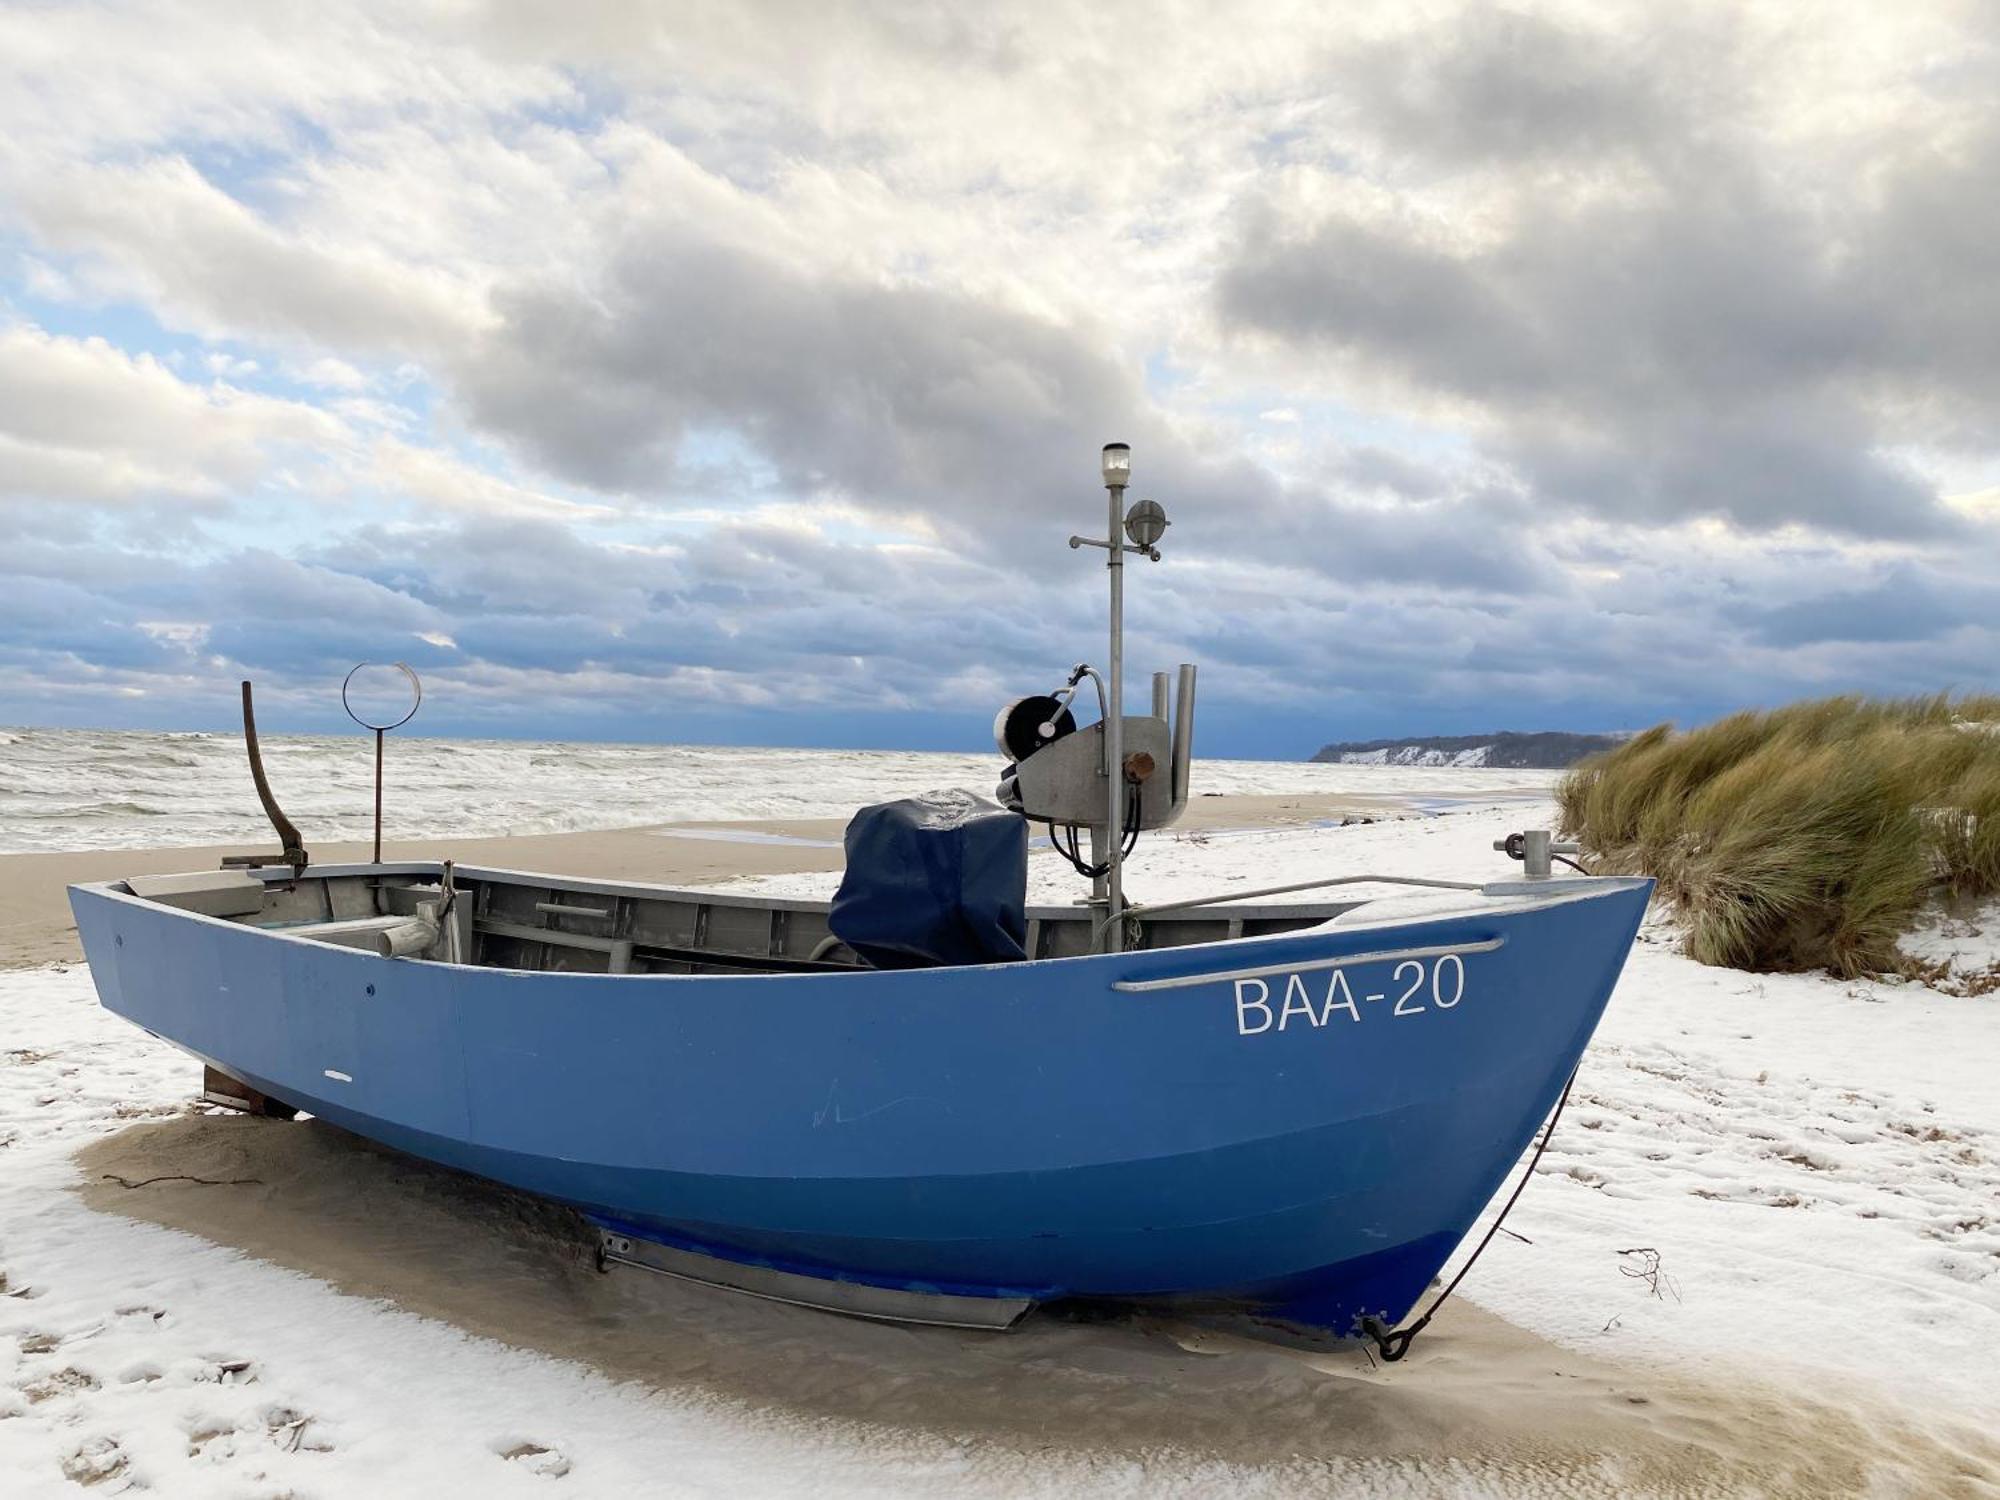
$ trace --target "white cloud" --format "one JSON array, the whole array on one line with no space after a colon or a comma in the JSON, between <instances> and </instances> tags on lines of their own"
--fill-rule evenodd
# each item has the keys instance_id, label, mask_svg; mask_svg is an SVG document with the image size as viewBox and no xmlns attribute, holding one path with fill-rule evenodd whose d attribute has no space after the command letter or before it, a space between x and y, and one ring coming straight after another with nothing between
<instances>
[{"instance_id":1,"label":"white cloud","mask_svg":"<svg viewBox=\"0 0 2000 1500\"><path fill-rule=\"evenodd\" d=\"M0 330L0 493L26 498L120 501L175 495L211 502L257 479L278 449L339 444L347 439L343 423L312 405L257 395L220 382L204 387L185 382L149 355L130 355L101 338L70 339L20 325Z\"/></svg>"},{"instance_id":2,"label":"white cloud","mask_svg":"<svg viewBox=\"0 0 2000 1500\"><path fill-rule=\"evenodd\" d=\"M603 519L618 513L610 504L577 501L523 486L486 469L473 466L437 449L420 447L395 438L382 437L372 445L365 480L386 493L410 500L419 507L502 516L560 518L574 520Z\"/></svg>"},{"instance_id":3,"label":"white cloud","mask_svg":"<svg viewBox=\"0 0 2000 1500\"><path fill-rule=\"evenodd\" d=\"M287 374L296 382L329 391L356 392L367 389L370 383L368 376L344 360L328 356L321 356L301 365L288 367Z\"/></svg>"},{"instance_id":4,"label":"white cloud","mask_svg":"<svg viewBox=\"0 0 2000 1500\"><path fill-rule=\"evenodd\" d=\"M483 320L478 289L450 273L404 261L364 244L329 242L289 231L222 192L184 159L169 156L134 165L80 164L46 170L17 188L17 210L46 248L78 257L77 279L103 298L138 298L172 325L210 336L266 341L279 348L348 350L366 356L416 352L429 355L475 334Z\"/></svg>"}]
</instances>

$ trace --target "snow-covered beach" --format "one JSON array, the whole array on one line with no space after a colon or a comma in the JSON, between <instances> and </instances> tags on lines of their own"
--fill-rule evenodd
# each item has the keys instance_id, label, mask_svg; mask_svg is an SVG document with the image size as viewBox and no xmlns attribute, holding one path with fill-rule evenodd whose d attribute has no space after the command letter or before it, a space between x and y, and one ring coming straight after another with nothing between
<instances>
[{"instance_id":1,"label":"snow-covered beach","mask_svg":"<svg viewBox=\"0 0 2000 1500\"><path fill-rule=\"evenodd\" d=\"M1083 1325L1046 1318L1005 1337L879 1328L629 1273L599 1278L562 1213L390 1155L325 1127L216 1116L192 1106L193 1062L99 1009L81 965L0 973L0 1467L10 1495L72 1492L395 1494L461 1490L712 1493L1991 1494L2000 1463L1988 1431L2000 1408L2000 1096L2000 1006L1927 986L1707 970L1678 955L1667 922L1644 932L1538 1176L1471 1278L1403 1365L1274 1349L1210 1330L1133 1319ZM1355 868L1447 875L1490 865L1492 838L1546 813L1519 803L1359 824L1213 827L1143 843L1130 879L1153 898ZM1924 940L1975 972L1995 957L1978 921L1961 919ZM755 877L764 887L822 891L837 877L823 869ZM1060 889L1054 859L1036 856L1031 880Z\"/></svg>"}]
</instances>

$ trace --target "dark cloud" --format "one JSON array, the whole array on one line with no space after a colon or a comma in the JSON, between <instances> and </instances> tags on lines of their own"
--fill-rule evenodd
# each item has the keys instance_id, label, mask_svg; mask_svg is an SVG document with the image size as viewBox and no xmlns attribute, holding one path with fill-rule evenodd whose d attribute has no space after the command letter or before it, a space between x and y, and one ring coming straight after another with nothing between
<instances>
[{"instance_id":1,"label":"dark cloud","mask_svg":"<svg viewBox=\"0 0 2000 1500\"><path fill-rule=\"evenodd\" d=\"M1421 483L1419 469L1377 449L1322 487L1285 487L1269 471L1234 456L1200 454L1161 420L1127 368L1092 347L1088 332L936 289L807 276L773 261L700 241L685 225L638 228L598 289L519 287L502 299L507 318L462 384L473 419L576 483L648 491L673 485L681 442L691 432L725 428L778 466L778 489L837 494L885 515L923 515L952 544L1056 575L1075 571L1061 544L1071 530L1096 530L1095 455L1107 436L1132 441L1139 462L1137 493L1165 497L1176 523L1168 547L1282 560L1286 565L1445 589L1508 592L1548 581L1523 538L1472 495L1391 511L1352 502L1342 491ZM701 576L712 585L798 544L771 530L752 554L724 556L711 547ZM846 554L850 577L820 579L820 588L872 589L881 563L874 552Z\"/></svg>"},{"instance_id":2,"label":"dark cloud","mask_svg":"<svg viewBox=\"0 0 2000 1500\"><path fill-rule=\"evenodd\" d=\"M658 569L628 548L564 532L561 546L532 526L475 520L351 537L305 564L250 550L210 562L110 571L106 584L0 575L0 719L24 699L4 687L6 670L86 687L176 681L178 697L225 721L237 676L254 676L272 699L274 723L322 723L344 669L360 658L410 659L426 674L438 725L557 734L843 738L922 720L931 743L977 744L994 703L1014 692L1045 688L1076 658L1101 656L1101 568L1022 575L994 560L933 550L881 549L747 521L700 536ZM1309 569L1185 554L1133 570L1127 639L1134 678L1186 658L1203 663L1209 747L1282 756L1312 749L1318 725L1396 732L1411 722L1479 729L1501 721L1630 724L1763 695L1774 701L1823 682L1888 692L1952 684L1924 673L1963 672L1999 643L1990 591L1821 559L1818 587L1802 591L1796 564L1700 564L1642 573L1637 590L1616 580L1484 595L1387 577L1359 533L1340 582ZM536 594L486 561L544 541L561 569L604 579L602 606L583 610L565 587ZM1632 567L1647 549L1628 536L1595 550L1601 564ZM183 636L174 623L193 617L207 628ZM1934 630L1959 643L1941 653Z\"/></svg>"},{"instance_id":3,"label":"dark cloud","mask_svg":"<svg viewBox=\"0 0 2000 1500\"><path fill-rule=\"evenodd\" d=\"M1672 75L1683 58L1660 41L1676 29L1664 14L1643 25L1584 32L1535 15L1499 7L1473 6L1419 37L1369 41L1343 52L1332 61L1346 120L1394 154L1456 165L1496 165L1514 171L1552 160L1598 160L1625 150L1641 150L1694 101L1675 97Z\"/></svg>"},{"instance_id":4,"label":"dark cloud","mask_svg":"<svg viewBox=\"0 0 2000 1500\"><path fill-rule=\"evenodd\" d=\"M1991 589L1980 590L1975 607L1964 591L1909 569L1897 569L1875 584L1838 589L1768 608L1741 606L1731 612L1761 641L1784 648L1831 642L1919 642L1931 640L1973 620L2000 621L2000 600Z\"/></svg>"},{"instance_id":5,"label":"dark cloud","mask_svg":"<svg viewBox=\"0 0 2000 1500\"><path fill-rule=\"evenodd\" d=\"M548 282L515 286L497 297L501 328L465 365L459 386L473 418L561 475L599 488L656 491L672 485L682 440L691 430L720 429L736 434L777 467L783 489L840 491L885 510L949 511L1004 492L1016 508L1052 509L1088 482L1099 445L1145 418L1134 378L1073 329L953 292L808 274L735 246L708 241L683 222L657 220L632 227L595 286Z\"/></svg>"}]
</instances>

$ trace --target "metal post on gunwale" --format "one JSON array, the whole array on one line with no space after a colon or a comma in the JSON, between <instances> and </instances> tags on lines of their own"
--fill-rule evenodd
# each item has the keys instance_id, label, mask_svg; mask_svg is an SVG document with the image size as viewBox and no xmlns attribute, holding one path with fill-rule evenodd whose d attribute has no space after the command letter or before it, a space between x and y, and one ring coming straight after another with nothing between
<instances>
[{"instance_id":1,"label":"metal post on gunwale","mask_svg":"<svg viewBox=\"0 0 2000 1500\"><path fill-rule=\"evenodd\" d=\"M415 671L402 661L386 665L405 677L411 696L410 706L398 717L386 717L380 723L358 711L349 694L357 674L384 664L362 662L353 667L342 681L341 694L344 709L356 723L375 732L373 833L372 864L382 864L382 819L384 764L384 744L386 733L407 723L414 717L422 702L422 684Z\"/></svg>"}]
</instances>

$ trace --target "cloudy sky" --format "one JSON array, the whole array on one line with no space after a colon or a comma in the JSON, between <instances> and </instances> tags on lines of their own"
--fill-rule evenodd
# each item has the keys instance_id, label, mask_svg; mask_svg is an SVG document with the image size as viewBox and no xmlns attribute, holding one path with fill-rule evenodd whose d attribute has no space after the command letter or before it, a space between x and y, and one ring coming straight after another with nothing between
<instances>
[{"instance_id":1,"label":"cloudy sky","mask_svg":"<svg viewBox=\"0 0 2000 1500\"><path fill-rule=\"evenodd\" d=\"M406 659L426 676L433 732L974 748L999 701L1102 653L1102 559L1064 542L1103 515L1098 446L1130 441L1138 484L1173 516L1164 563L1133 568L1128 626L1134 668L1202 663L1206 752L1289 757L1337 736L1685 722L1805 693L2000 687L2000 8L1994 4L1240 5L611 4L10 4L0 20L0 722L193 727L228 724L237 677L255 677L278 727L331 727L340 676L358 658Z\"/></svg>"}]
</instances>

